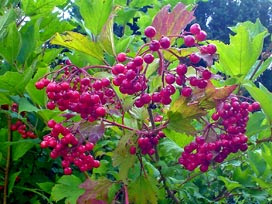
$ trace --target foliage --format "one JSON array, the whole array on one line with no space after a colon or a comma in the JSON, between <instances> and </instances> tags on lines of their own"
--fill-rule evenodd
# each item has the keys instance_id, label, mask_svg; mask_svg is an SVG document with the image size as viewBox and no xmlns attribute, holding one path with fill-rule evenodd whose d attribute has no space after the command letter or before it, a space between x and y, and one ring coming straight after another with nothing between
<instances>
[{"instance_id":1,"label":"foliage","mask_svg":"<svg viewBox=\"0 0 272 204\"><path fill-rule=\"evenodd\" d=\"M229 43L219 41L215 35L221 27L217 26L210 36L208 41L199 42L198 46L186 47L184 28L194 20L194 7L197 0L169 1L153 1L131 0L101 1L79 0L74 1L58 0L37 1L33 0L9 0L0 2L0 173L0 193L3 203L136 203L228 203L266 203L272 201L271 179L272 163L271 127L272 123L272 115L271 108L272 96L270 91L260 83L254 83L259 76L271 66L271 52L263 52L263 44L270 32L259 21L253 22L246 21L231 28L232 32ZM171 48L152 52L155 58L151 64L145 63L147 70L142 72L148 79L148 93L159 92L165 85L164 75L175 73L179 64L188 64L187 78L195 76L196 68L200 69L199 74L208 69L212 70L212 77L204 88L194 88L189 96L183 93L184 85L175 84L176 93L171 96L171 103L156 103L155 108L150 105L135 106L141 95L122 94L120 89L112 83L117 76L110 72L117 63L118 53L125 52L127 59L134 59L149 52L150 39L144 36L145 28L151 25L156 28L157 34L154 39L161 40L162 35L170 37ZM221 130L216 128L214 133L207 131L217 121L211 119L213 113L219 111L223 103L230 100L235 94L243 101L259 101L262 110L250 112L246 129L248 150L230 154L222 163L213 161L206 170L201 167L190 172L180 162L179 158L189 144L202 133L210 143ZM54 109L48 108L47 90L36 90L37 84L44 76L53 81L59 82L65 78L65 67L73 74L68 76L93 77L97 80L109 78L111 82L109 89L115 93L114 102L106 106L107 116L98 118L96 122L86 120L74 111ZM51 151L40 147L45 139L44 135L53 134L48 124L53 120L76 132L75 137L86 145L88 141L96 146L85 153L100 162L85 172L73 165L73 175L63 175L63 158L52 159ZM159 138L159 144L154 146L154 153L146 154L138 141L148 133ZM217 54L209 54L198 51L212 43L217 46ZM189 60L194 53L202 59L197 66ZM213 16L213 22L221 24L220 16ZM68 18L63 18L67 13L71 13ZM64 173L72 173L64 168Z\"/></svg>"}]
</instances>

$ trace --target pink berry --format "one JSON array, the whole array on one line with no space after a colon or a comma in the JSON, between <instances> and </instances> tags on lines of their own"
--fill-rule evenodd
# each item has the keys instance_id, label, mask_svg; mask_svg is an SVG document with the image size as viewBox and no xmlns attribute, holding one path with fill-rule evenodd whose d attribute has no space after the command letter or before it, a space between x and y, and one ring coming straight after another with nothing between
<instances>
[{"instance_id":1,"label":"pink berry","mask_svg":"<svg viewBox=\"0 0 272 204\"><path fill-rule=\"evenodd\" d=\"M199 34L201 30L201 28L199 24L195 23L196 24L191 25L190 30L191 33L195 35Z\"/></svg>"},{"instance_id":2,"label":"pink berry","mask_svg":"<svg viewBox=\"0 0 272 204\"><path fill-rule=\"evenodd\" d=\"M177 74L180 76L182 76L186 74L187 72L187 66L184 64L179 64L176 69Z\"/></svg>"},{"instance_id":3,"label":"pink berry","mask_svg":"<svg viewBox=\"0 0 272 204\"><path fill-rule=\"evenodd\" d=\"M215 45L214 44L211 44L207 45L207 53L212 55L216 53L217 49Z\"/></svg>"},{"instance_id":4,"label":"pink berry","mask_svg":"<svg viewBox=\"0 0 272 204\"><path fill-rule=\"evenodd\" d=\"M191 47L194 46L195 42L195 38L193 36L189 35L185 36L184 37L184 43L187 47Z\"/></svg>"},{"instance_id":5,"label":"pink berry","mask_svg":"<svg viewBox=\"0 0 272 204\"><path fill-rule=\"evenodd\" d=\"M165 78L166 83L169 84L173 84L175 81L175 76L172 74L167 74Z\"/></svg>"},{"instance_id":6,"label":"pink berry","mask_svg":"<svg viewBox=\"0 0 272 204\"><path fill-rule=\"evenodd\" d=\"M202 42L200 41L204 41L206 39L207 35L207 33L205 31L201 30L200 33L195 36L196 40Z\"/></svg>"},{"instance_id":7,"label":"pink berry","mask_svg":"<svg viewBox=\"0 0 272 204\"><path fill-rule=\"evenodd\" d=\"M117 55L117 61L120 62L124 62L126 59L126 53L122 53L124 52L120 53Z\"/></svg>"},{"instance_id":8,"label":"pink berry","mask_svg":"<svg viewBox=\"0 0 272 204\"><path fill-rule=\"evenodd\" d=\"M201 59L198 55L194 54L191 54L189 58L192 63L195 64L199 63Z\"/></svg>"},{"instance_id":9,"label":"pink berry","mask_svg":"<svg viewBox=\"0 0 272 204\"><path fill-rule=\"evenodd\" d=\"M136 154L136 147L135 146L131 146L130 149L130 154L132 154L132 155Z\"/></svg>"},{"instance_id":10,"label":"pink berry","mask_svg":"<svg viewBox=\"0 0 272 204\"><path fill-rule=\"evenodd\" d=\"M106 111L104 107L98 107L98 109L97 107L95 111L96 113L99 117L104 117L106 115Z\"/></svg>"},{"instance_id":11,"label":"pink berry","mask_svg":"<svg viewBox=\"0 0 272 204\"><path fill-rule=\"evenodd\" d=\"M209 70L204 70L202 73L202 78L206 80L209 80L210 79L212 74L211 73Z\"/></svg>"},{"instance_id":12,"label":"pink berry","mask_svg":"<svg viewBox=\"0 0 272 204\"><path fill-rule=\"evenodd\" d=\"M146 27L146 28L144 32L145 36L149 38L153 38L156 34L156 30L153 26L150 26Z\"/></svg>"},{"instance_id":13,"label":"pink berry","mask_svg":"<svg viewBox=\"0 0 272 204\"><path fill-rule=\"evenodd\" d=\"M151 64L153 62L154 58L155 57L151 54L146 54L143 58L146 64Z\"/></svg>"},{"instance_id":14,"label":"pink berry","mask_svg":"<svg viewBox=\"0 0 272 204\"><path fill-rule=\"evenodd\" d=\"M187 97L189 97L192 93L192 89L189 87L184 87L181 92L182 96Z\"/></svg>"},{"instance_id":15,"label":"pink berry","mask_svg":"<svg viewBox=\"0 0 272 204\"><path fill-rule=\"evenodd\" d=\"M160 46L164 49L165 49L169 48L171 43L169 38L167 37L162 37L159 42L160 42Z\"/></svg>"},{"instance_id":16,"label":"pink berry","mask_svg":"<svg viewBox=\"0 0 272 204\"><path fill-rule=\"evenodd\" d=\"M160 47L160 45L159 41L155 40L152 40L149 46L150 50L153 51L158 51Z\"/></svg>"},{"instance_id":17,"label":"pink berry","mask_svg":"<svg viewBox=\"0 0 272 204\"><path fill-rule=\"evenodd\" d=\"M72 169L70 167L66 167L65 169L64 167L64 174L67 175L71 175L72 173Z\"/></svg>"}]
</instances>

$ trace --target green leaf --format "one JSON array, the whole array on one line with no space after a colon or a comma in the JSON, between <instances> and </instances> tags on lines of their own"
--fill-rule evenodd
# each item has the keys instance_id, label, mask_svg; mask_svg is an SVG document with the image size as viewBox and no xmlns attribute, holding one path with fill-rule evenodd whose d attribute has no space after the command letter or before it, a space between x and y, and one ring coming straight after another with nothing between
<instances>
[{"instance_id":1,"label":"green leaf","mask_svg":"<svg viewBox=\"0 0 272 204\"><path fill-rule=\"evenodd\" d=\"M220 176L217 178L224 182L226 187L228 191L229 192L230 192L236 188L242 187L242 185L235 181L232 181L225 177L221 176Z\"/></svg>"},{"instance_id":2,"label":"green leaf","mask_svg":"<svg viewBox=\"0 0 272 204\"><path fill-rule=\"evenodd\" d=\"M88 37L83 35L79 33L68 31L61 35L58 33L56 33L54 37L50 40L51 44L61 45L65 47L79 51L89 55L97 59L102 60L103 60L103 53L101 48L98 43L94 42L91 41Z\"/></svg>"},{"instance_id":3,"label":"green leaf","mask_svg":"<svg viewBox=\"0 0 272 204\"><path fill-rule=\"evenodd\" d=\"M37 183L37 184L40 188L41 189L45 192L49 194L50 194L52 189L54 185L54 183L52 182L45 182L41 183Z\"/></svg>"},{"instance_id":4,"label":"green leaf","mask_svg":"<svg viewBox=\"0 0 272 204\"><path fill-rule=\"evenodd\" d=\"M22 0L22 7L24 11L27 16L44 15L52 15L51 12L55 7L55 6L62 5L67 2L65 1L67 0L45 0L41 1L31 0Z\"/></svg>"},{"instance_id":5,"label":"green leaf","mask_svg":"<svg viewBox=\"0 0 272 204\"><path fill-rule=\"evenodd\" d=\"M123 135L120 140L117 147L114 151L112 156L113 166L116 167L118 166L119 168L119 179L126 183L127 181L128 173L130 168L134 165L136 160L136 156L129 153L129 148L127 144L133 135L135 133L126 133L128 134Z\"/></svg>"},{"instance_id":6,"label":"green leaf","mask_svg":"<svg viewBox=\"0 0 272 204\"><path fill-rule=\"evenodd\" d=\"M130 202L137 204L156 204L158 203L157 194L158 190L156 184L156 180L154 180L150 177L139 176L136 180L136 181L130 183L128 187L128 191L129 197Z\"/></svg>"},{"instance_id":7,"label":"green leaf","mask_svg":"<svg viewBox=\"0 0 272 204\"><path fill-rule=\"evenodd\" d=\"M262 108L266 115L270 122L271 120L272 122L272 111L271 107L272 101L272 93L267 90L258 88L255 85L255 84L249 82L243 85L254 99L260 103ZM263 87L262 84L261 86Z\"/></svg>"},{"instance_id":8,"label":"green leaf","mask_svg":"<svg viewBox=\"0 0 272 204\"><path fill-rule=\"evenodd\" d=\"M115 37L116 53L125 52L126 52L128 48L135 38L135 36L130 36L128 37L116 38Z\"/></svg>"},{"instance_id":9,"label":"green leaf","mask_svg":"<svg viewBox=\"0 0 272 204\"><path fill-rule=\"evenodd\" d=\"M261 132L261 131L266 129L270 126L263 124L265 117L264 113L262 112L256 112L251 115L247 125L246 130L247 130L246 135L249 136L249 137Z\"/></svg>"},{"instance_id":10,"label":"green leaf","mask_svg":"<svg viewBox=\"0 0 272 204\"><path fill-rule=\"evenodd\" d=\"M172 52L164 51L163 52L164 55L163 55L166 60L172 62L178 60L177 56L180 57L185 57L189 55L198 51L198 48L197 47L185 48L176 48L172 47L172 48L167 49L171 51Z\"/></svg>"},{"instance_id":11,"label":"green leaf","mask_svg":"<svg viewBox=\"0 0 272 204\"><path fill-rule=\"evenodd\" d=\"M22 111L31 112L37 112L39 109L33 105L25 98L21 98L18 103L19 109L19 113L24 112Z\"/></svg>"},{"instance_id":12,"label":"green leaf","mask_svg":"<svg viewBox=\"0 0 272 204\"><path fill-rule=\"evenodd\" d=\"M43 90L37 90L35 86L35 83L46 74L49 72L49 68L38 68L38 69L33 79L30 80L26 87L26 90L31 99L34 103L39 105L44 106L46 101L45 89Z\"/></svg>"},{"instance_id":13,"label":"green leaf","mask_svg":"<svg viewBox=\"0 0 272 204\"><path fill-rule=\"evenodd\" d=\"M260 154L256 152L248 152L248 153L250 164L251 167L257 176L262 176L264 173L267 167L267 166L266 162L265 162Z\"/></svg>"},{"instance_id":14,"label":"green leaf","mask_svg":"<svg viewBox=\"0 0 272 204\"><path fill-rule=\"evenodd\" d=\"M18 31L15 23L13 23L8 26L8 27L6 36L0 40L0 54L8 63L13 64L13 63L18 55L21 47L21 37L19 32Z\"/></svg>"},{"instance_id":15,"label":"green leaf","mask_svg":"<svg viewBox=\"0 0 272 204\"><path fill-rule=\"evenodd\" d=\"M34 70L32 68L28 68L28 69L23 72L25 73L13 72L8 71L5 74L0 76L0 92L6 93L13 94L13 93L20 94L24 93L25 87L31 78Z\"/></svg>"},{"instance_id":16,"label":"green leaf","mask_svg":"<svg viewBox=\"0 0 272 204\"><path fill-rule=\"evenodd\" d=\"M235 28L236 35L230 37L230 44L228 45L218 41L213 41L217 47L217 51L219 55L219 63L214 66L226 74L232 76L236 76L244 78L248 73L260 55L263 47L263 41L267 34L266 30L253 36L251 35L251 31L246 24L241 24Z\"/></svg>"},{"instance_id":17,"label":"green leaf","mask_svg":"<svg viewBox=\"0 0 272 204\"><path fill-rule=\"evenodd\" d=\"M114 18L116 11L113 11L110 16L109 16L102 29L102 31L98 38L98 41L100 45L103 49L105 51L109 54L113 56L114 56L116 55L115 50L114 39L113 30ZM115 10L117 10L116 8Z\"/></svg>"},{"instance_id":18,"label":"green leaf","mask_svg":"<svg viewBox=\"0 0 272 204\"><path fill-rule=\"evenodd\" d=\"M80 13L84 20L85 27L88 29L96 36L101 32L103 27L108 19L112 10L113 2L112 0L95 1L89 0L79 0L76 2L80 9Z\"/></svg>"},{"instance_id":19,"label":"green leaf","mask_svg":"<svg viewBox=\"0 0 272 204\"><path fill-rule=\"evenodd\" d=\"M66 176L67 175L63 176L58 180L56 185L52 188L51 198L55 201L57 202L65 198L65 203L76 203L78 197L84 193L84 190L78 187L82 183L80 179L74 175Z\"/></svg>"},{"instance_id":20,"label":"green leaf","mask_svg":"<svg viewBox=\"0 0 272 204\"><path fill-rule=\"evenodd\" d=\"M12 155L12 160L15 161L16 161L26 154L28 150L29 151L37 142L37 140L30 139L28 140L20 140L17 142L11 142L12 148L13 148Z\"/></svg>"},{"instance_id":21,"label":"green leaf","mask_svg":"<svg viewBox=\"0 0 272 204\"><path fill-rule=\"evenodd\" d=\"M146 78L148 78L158 69L159 65L159 59L155 59L150 65L149 63L146 73Z\"/></svg>"},{"instance_id":22,"label":"green leaf","mask_svg":"<svg viewBox=\"0 0 272 204\"><path fill-rule=\"evenodd\" d=\"M39 20L28 22L20 31L20 32L22 39L22 45L18 56L17 59L23 65L34 52L36 47L36 45L39 39L39 28L41 20L42 19L37 19Z\"/></svg>"},{"instance_id":23,"label":"green leaf","mask_svg":"<svg viewBox=\"0 0 272 204\"><path fill-rule=\"evenodd\" d=\"M6 35L8 26L14 21L16 20L16 14L14 10L12 9L8 9L10 10L7 10L3 16L0 16L0 40Z\"/></svg>"},{"instance_id":24,"label":"green leaf","mask_svg":"<svg viewBox=\"0 0 272 204\"><path fill-rule=\"evenodd\" d=\"M16 177L22 172L18 171L20 172L12 173L9 177L8 191L8 195L10 195L12 192L16 179Z\"/></svg>"},{"instance_id":25,"label":"green leaf","mask_svg":"<svg viewBox=\"0 0 272 204\"><path fill-rule=\"evenodd\" d=\"M168 128L167 128L162 131L165 133L166 137L170 139L174 142L175 142L175 144L182 148L183 148L187 145L194 140L194 137L190 135L186 135L185 133L180 133Z\"/></svg>"}]
</instances>

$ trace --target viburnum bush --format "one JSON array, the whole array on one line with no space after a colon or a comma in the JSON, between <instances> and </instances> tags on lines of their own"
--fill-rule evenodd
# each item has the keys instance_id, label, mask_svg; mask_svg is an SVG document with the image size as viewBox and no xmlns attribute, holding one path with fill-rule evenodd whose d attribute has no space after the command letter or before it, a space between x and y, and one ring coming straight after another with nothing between
<instances>
[{"instance_id":1,"label":"viburnum bush","mask_svg":"<svg viewBox=\"0 0 272 204\"><path fill-rule=\"evenodd\" d=\"M192 203L251 202L262 203L266 199L271 201L271 162L271 109L272 95L263 85L257 86L253 83L271 63L271 50L262 53L262 45L268 31L259 23L245 22L231 28L234 34L230 38L229 45L219 41L213 41L200 25L194 21L194 9L179 2L174 8L168 5L163 7L146 21L140 18L138 22L140 33L133 37L130 29L122 26L123 38L115 33L119 25L124 25L126 12L136 11L137 5L132 1L132 10L125 4L120 3L124 9L110 1L93 1L84 0L62 6L69 11L70 5L77 6L80 13L72 23L65 19L49 33L44 26L51 21L45 14L52 15L53 7L44 13L42 18L34 22L37 17L34 10L24 3L22 8L26 16L30 16L30 22L21 19L26 25L17 21L6 34L9 41L28 43L27 32L33 31L39 41L34 39L32 46L37 46L30 55L26 50L18 51L18 56L1 55L6 66L16 66L17 72L9 71L0 76L1 118L8 123L0 127L0 135L6 135L3 150L0 148L0 163L2 155L5 159L5 168L0 168L5 173L0 178L0 191L3 196L3 203L28 203L30 197L31 203L134 203L138 204L157 203ZM17 194L18 198L11 197L12 193ZM152 8L162 7L159 3ZM34 182L28 181L31 175ZM51 18L59 19L57 15Z\"/></svg>"}]
</instances>

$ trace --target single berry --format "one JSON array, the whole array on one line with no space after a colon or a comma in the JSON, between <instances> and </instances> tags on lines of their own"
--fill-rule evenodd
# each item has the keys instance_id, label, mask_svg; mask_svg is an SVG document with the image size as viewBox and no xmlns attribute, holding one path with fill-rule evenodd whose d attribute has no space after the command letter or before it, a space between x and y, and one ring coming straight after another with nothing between
<instances>
[{"instance_id":1,"label":"single berry","mask_svg":"<svg viewBox=\"0 0 272 204\"><path fill-rule=\"evenodd\" d=\"M166 83L169 84L173 84L175 81L175 76L172 74L167 74L165 78Z\"/></svg>"},{"instance_id":2,"label":"single berry","mask_svg":"<svg viewBox=\"0 0 272 204\"><path fill-rule=\"evenodd\" d=\"M126 59L126 53L119 53L117 56L117 61L120 62L124 62Z\"/></svg>"},{"instance_id":3,"label":"single berry","mask_svg":"<svg viewBox=\"0 0 272 204\"><path fill-rule=\"evenodd\" d=\"M198 55L194 54L191 54L189 58L192 63L195 64L199 63L201 59Z\"/></svg>"},{"instance_id":4,"label":"single berry","mask_svg":"<svg viewBox=\"0 0 272 204\"><path fill-rule=\"evenodd\" d=\"M156 30L153 26L150 26L146 27L146 28L144 32L145 36L149 38L151 38L155 36L156 34Z\"/></svg>"},{"instance_id":5,"label":"single berry","mask_svg":"<svg viewBox=\"0 0 272 204\"><path fill-rule=\"evenodd\" d=\"M146 64L151 64L153 62L154 58L155 57L151 54L146 54L143 58Z\"/></svg>"},{"instance_id":6,"label":"single berry","mask_svg":"<svg viewBox=\"0 0 272 204\"><path fill-rule=\"evenodd\" d=\"M104 107L98 107L98 109L97 107L95 111L96 113L99 117L104 117L106 113L106 111Z\"/></svg>"},{"instance_id":7,"label":"single berry","mask_svg":"<svg viewBox=\"0 0 272 204\"><path fill-rule=\"evenodd\" d=\"M195 40L194 36L188 35L186 36L184 36L184 43L187 47L191 47L194 46L195 42Z\"/></svg>"},{"instance_id":8,"label":"single berry","mask_svg":"<svg viewBox=\"0 0 272 204\"><path fill-rule=\"evenodd\" d=\"M187 66L184 64L179 64L176 69L177 74L180 76L182 76L186 74L187 72Z\"/></svg>"},{"instance_id":9,"label":"single berry","mask_svg":"<svg viewBox=\"0 0 272 204\"><path fill-rule=\"evenodd\" d=\"M207 50L206 48L207 52L207 53L212 55L216 53L217 49L215 45L214 44L210 44L208 45L207 46Z\"/></svg>"},{"instance_id":10,"label":"single berry","mask_svg":"<svg viewBox=\"0 0 272 204\"><path fill-rule=\"evenodd\" d=\"M160 45L159 41L155 40L152 40L149 46L150 50L153 51L158 51L160 47Z\"/></svg>"},{"instance_id":11,"label":"single berry","mask_svg":"<svg viewBox=\"0 0 272 204\"><path fill-rule=\"evenodd\" d=\"M195 36L196 40L200 42L205 40L207 36L207 33L206 32L202 30L203 31L199 31L201 32Z\"/></svg>"},{"instance_id":12,"label":"single berry","mask_svg":"<svg viewBox=\"0 0 272 204\"><path fill-rule=\"evenodd\" d=\"M202 78L206 80L209 80L210 79L212 74L211 73L209 70L204 70L202 73Z\"/></svg>"},{"instance_id":13,"label":"single berry","mask_svg":"<svg viewBox=\"0 0 272 204\"><path fill-rule=\"evenodd\" d=\"M162 37L159 42L160 42L161 47L164 49L166 49L170 47L171 43L169 38L167 37Z\"/></svg>"},{"instance_id":14,"label":"single berry","mask_svg":"<svg viewBox=\"0 0 272 204\"><path fill-rule=\"evenodd\" d=\"M131 146L130 149L130 154L132 154L132 155L136 154L136 147L135 146Z\"/></svg>"},{"instance_id":15,"label":"single berry","mask_svg":"<svg viewBox=\"0 0 272 204\"><path fill-rule=\"evenodd\" d=\"M182 96L187 97L189 97L192 93L192 89L189 87L184 87L181 92Z\"/></svg>"},{"instance_id":16,"label":"single berry","mask_svg":"<svg viewBox=\"0 0 272 204\"><path fill-rule=\"evenodd\" d=\"M201 28L199 24L195 23L196 24L191 25L190 30L191 33L195 35L199 34L201 30Z\"/></svg>"},{"instance_id":17,"label":"single berry","mask_svg":"<svg viewBox=\"0 0 272 204\"><path fill-rule=\"evenodd\" d=\"M143 63L143 58L140 56L136 56L133 61L136 66L141 66Z\"/></svg>"}]
</instances>

